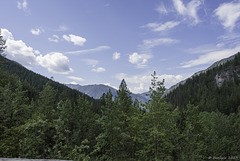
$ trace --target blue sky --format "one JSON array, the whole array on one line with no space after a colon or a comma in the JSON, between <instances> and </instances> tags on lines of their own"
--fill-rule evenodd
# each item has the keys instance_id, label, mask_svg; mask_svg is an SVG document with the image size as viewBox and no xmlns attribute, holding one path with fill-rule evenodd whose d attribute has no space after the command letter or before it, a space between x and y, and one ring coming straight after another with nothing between
<instances>
[{"instance_id":1,"label":"blue sky","mask_svg":"<svg viewBox=\"0 0 240 161\"><path fill-rule=\"evenodd\" d=\"M6 53L8 58L16 61L33 71L49 78L54 76L54 80L63 83L77 83L81 85L94 84L105 84L117 88L124 77L131 91L137 93L148 91L150 85L151 75L155 70L160 80L165 79L165 86L168 88L198 71L205 69L213 63L223 58L228 57L240 51L240 0L119 0L10 0L6 1L2 0L0 14L2 34L7 41L7 46Z\"/></svg>"}]
</instances>

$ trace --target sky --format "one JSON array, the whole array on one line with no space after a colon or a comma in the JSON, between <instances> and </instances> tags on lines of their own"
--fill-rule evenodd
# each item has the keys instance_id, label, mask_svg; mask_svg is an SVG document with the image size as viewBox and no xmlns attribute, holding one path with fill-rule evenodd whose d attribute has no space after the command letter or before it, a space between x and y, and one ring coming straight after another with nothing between
<instances>
[{"instance_id":1,"label":"sky","mask_svg":"<svg viewBox=\"0 0 240 161\"><path fill-rule=\"evenodd\" d=\"M0 23L1 33L6 41L7 48L5 51L6 57L19 63L31 70L61 83L68 83L84 85L97 84L103 84L111 86L118 89L122 79L124 78L131 92L136 93L140 93L148 91L151 84L151 75L155 70L159 80L165 79L165 86L168 88L177 83L189 77L196 72L205 69L215 62L222 59L230 56L240 51L240 0L0 0L1 8L0 13Z\"/></svg>"}]
</instances>

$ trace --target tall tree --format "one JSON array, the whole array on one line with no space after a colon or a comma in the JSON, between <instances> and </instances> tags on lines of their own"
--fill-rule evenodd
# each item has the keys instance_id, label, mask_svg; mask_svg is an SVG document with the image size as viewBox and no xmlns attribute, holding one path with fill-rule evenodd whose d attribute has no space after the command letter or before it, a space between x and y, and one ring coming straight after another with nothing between
<instances>
[{"instance_id":1,"label":"tall tree","mask_svg":"<svg viewBox=\"0 0 240 161\"><path fill-rule=\"evenodd\" d=\"M0 30L0 55L2 55L3 54L4 55L3 53L7 46L6 45L6 40L4 40L2 35L1 34L1 27Z\"/></svg>"},{"instance_id":2,"label":"tall tree","mask_svg":"<svg viewBox=\"0 0 240 161\"><path fill-rule=\"evenodd\" d=\"M41 130L40 136L39 137L43 140L41 152L43 158L47 158L50 157L50 153L52 152L54 144L54 140L53 137L56 132L53 122L56 117L56 113L57 105L56 98L57 90L53 89L53 87L49 84L51 83L46 83L46 84L43 88L43 90L39 93L38 106L38 110L33 116L33 120L36 120L36 122L39 122L39 126Z\"/></svg>"},{"instance_id":3,"label":"tall tree","mask_svg":"<svg viewBox=\"0 0 240 161\"><path fill-rule=\"evenodd\" d=\"M178 111L177 109L173 111L170 110L170 106L166 101L166 99L162 97L164 93L165 89L164 84L164 80L161 82L157 80L158 78L156 74L156 72L155 71L152 75L151 86L149 92L150 90L150 96L151 100L146 104L146 108L148 112L145 113L145 124L149 126L146 130L145 141L144 147L142 151L143 157L145 157L145 159L149 158L153 158L156 160L171 160L173 159L172 154L174 149L174 145L173 143L176 137L177 132L175 124L175 120L177 113L178 115Z\"/></svg>"},{"instance_id":4,"label":"tall tree","mask_svg":"<svg viewBox=\"0 0 240 161\"><path fill-rule=\"evenodd\" d=\"M47 83L44 87L42 91L40 92L39 97L38 105L40 115L41 114L45 116L43 117L45 117L50 120L53 120L53 116L55 113L57 105L56 101L56 97L57 91L53 89L49 83Z\"/></svg>"},{"instance_id":5,"label":"tall tree","mask_svg":"<svg viewBox=\"0 0 240 161\"><path fill-rule=\"evenodd\" d=\"M119 142L121 139L121 134L119 121L119 110L118 110L116 105L113 101L113 96L110 90L109 91L104 97L105 101L104 106L102 106L102 117L98 119L98 123L101 127L102 131L101 132L96 138L97 142L95 146L94 155L98 154L97 160L119 160L120 158L120 153L119 153L121 149Z\"/></svg>"},{"instance_id":6,"label":"tall tree","mask_svg":"<svg viewBox=\"0 0 240 161\"><path fill-rule=\"evenodd\" d=\"M23 125L27 119L31 116L31 109L29 103L28 98L26 95L26 91L24 91L21 82L18 81L13 84L10 84L10 83L3 88L0 94L0 130L1 128L0 137L0 153L5 156L16 157L18 157L20 152L19 141L21 138L21 131L19 128L19 126Z\"/></svg>"},{"instance_id":7,"label":"tall tree","mask_svg":"<svg viewBox=\"0 0 240 161\"><path fill-rule=\"evenodd\" d=\"M200 120L199 111L198 107L190 104L187 107L180 112L181 120L180 119L181 124L179 124L179 128L178 143L176 147L177 157L178 159L183 160L190 160L190 161L203 159L201 153L204 147L202 139L203 139L202 135L203 125L201 121Z\"/></svg>"},{"instance_id":8,"label":"tall tree","mask_svg":"<svg viewBox=\"0 0 240 161\"><path fill-rule=\"evenodd\" d=\"M129 108L132 104L132 100L130 94L130 92L127 86L127 84L124 79L121 82L120 87L119 85L119 90L117 92L117 97L116 99L119 105L121 110L126 113L128 112Z\"/></svg>"},{"instance_id":9,"label":"tall tree","mask_svg":"<svg viewBox=\"0 0 240 161\"><path fill-rule=\"evenodd\" d=\"M135 152L134 153L134 149L133 136L134 134L131 127L131 120L133 116L136 109L133 105L132 99L130 95L130 92L124 79L123 79L120 84L119 89L117 92L117 98L116 96L115 101L118 111L119 109L119 119L121 135L121 139L119 142L119 143L121 147L121 160L126 160L127 156L133 156Z\"/></svg>"}]
</instances>

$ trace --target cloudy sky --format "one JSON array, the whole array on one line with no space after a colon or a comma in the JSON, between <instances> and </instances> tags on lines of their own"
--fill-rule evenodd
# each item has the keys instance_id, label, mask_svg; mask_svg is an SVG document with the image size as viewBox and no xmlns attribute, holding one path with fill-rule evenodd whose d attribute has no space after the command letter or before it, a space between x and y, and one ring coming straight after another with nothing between
<instances>
[{"instance_id":1,"label":"cloudy sky","mask_svg":"<svg viewBox=\"0 0 240 161\"><path fill-rule=\"evenodd\" d=\"M53 76L55 81L63 83L77 83L81 85L94 84L105 84L117 88L124 77L132 92L139 93L147 91L150 85L151 74L156 71L160 79L165 79L165 85L167 88L188 77L200 70L206 69L214 62L226 57L228 57L240 51L240 0L6 0L1 1L0 27L2 34L7 41L7 47L6 52L8 58L16 61L33 71L49 78Z\"/></svg>"}]
</instances>

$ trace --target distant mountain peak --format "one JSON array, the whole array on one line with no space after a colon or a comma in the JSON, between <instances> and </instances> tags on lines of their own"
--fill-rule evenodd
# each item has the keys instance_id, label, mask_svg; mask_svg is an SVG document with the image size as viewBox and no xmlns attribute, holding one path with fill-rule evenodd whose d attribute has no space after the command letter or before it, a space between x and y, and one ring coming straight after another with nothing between
<instances>
[{"instance_id":1,"label":"distant mountain peak","mask_svg":"<svg viewBox=\"0 0 240 161\"><path fill-rule=\"evenodd\" d=\"M114 88L107 85L102 84L84 85L83 86L78 84L66 84L66 86L71 87L69 88L75 89L92 97L96 99L100 99L104 92L106 95L109 91L110 89L111 93L112 91L113 97L117 96L117 89ZM136 99L141 102L144 103L148 101L150 99L144 93L142 94L136 94L132 93L129 95L131 95L133 102Z\"/></svg>"}]
</instances>

